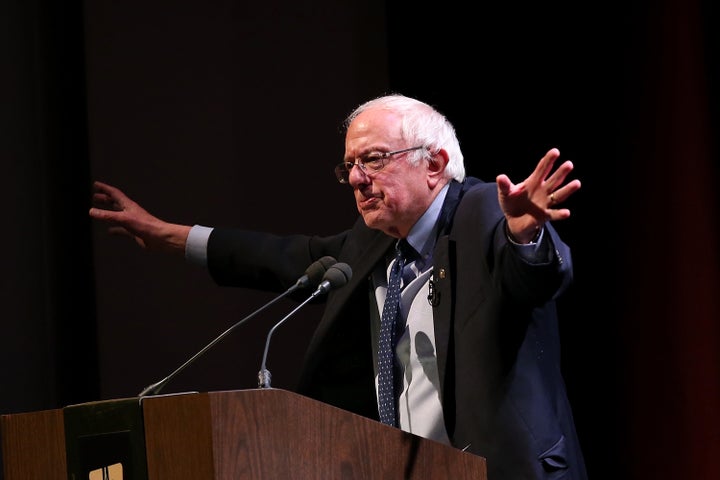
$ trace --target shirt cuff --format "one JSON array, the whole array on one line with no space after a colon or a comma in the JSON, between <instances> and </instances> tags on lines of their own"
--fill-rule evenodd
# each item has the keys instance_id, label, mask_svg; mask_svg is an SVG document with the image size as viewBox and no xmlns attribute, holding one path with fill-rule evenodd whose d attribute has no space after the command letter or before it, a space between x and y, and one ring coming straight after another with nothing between
<instances>
[{"instance_id":1,"label":"shirt cuff","mask_svg":"<svg viewBox=\"0 0 720 480\"><path fill-rule=\"evenodd\" d=\"M506 223L505 227L506 237L523 259L529 263L542 263L547 256L548 245L542 241L544 236L545 230L544 226L540 228L538 233L531 243L526 244L522 244L515 241L510 234Z\"/></svg>"},{"instance_id":2,"label":"shirt cuff","mask_svg":"<svg viewBox=\"0 0 720 480\"><path fill-rule=\"evenodd\" d=\"M209 238L213 228L199 225L194 225L191 229L188 235L185 250L185 259L190 263L204 267L207 267L207 246Z\"/></svg>"}]
</instances>

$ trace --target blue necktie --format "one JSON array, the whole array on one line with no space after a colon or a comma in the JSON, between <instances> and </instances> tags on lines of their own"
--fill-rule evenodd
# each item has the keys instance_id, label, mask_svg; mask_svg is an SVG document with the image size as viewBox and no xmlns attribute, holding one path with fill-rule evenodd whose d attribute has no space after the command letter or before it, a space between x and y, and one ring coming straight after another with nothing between
<instances>
[{"instance_id":1,"label":"blue necktie","mask_svg":"<svg viewBox=\"0 0 720 480\"><path fill-rule=\"evenodd\" d=\"M401 240L396 247L396 256L390 272L386 297L382 312L378 351L378 389L380 421L386 425L397 426L396 417L394 369L394 352L396 340L396 329L399 310L402 275L406 260L406 251L413 249L405 240Z\"/></svg>"}]
</instances>

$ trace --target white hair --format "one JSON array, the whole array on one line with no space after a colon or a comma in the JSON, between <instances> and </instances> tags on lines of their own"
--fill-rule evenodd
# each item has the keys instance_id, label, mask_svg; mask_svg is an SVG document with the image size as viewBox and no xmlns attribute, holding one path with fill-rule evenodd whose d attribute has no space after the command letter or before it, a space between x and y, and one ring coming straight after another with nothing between
<instances>
[{"instance_id":1,"label":"white hair","mask_svg":"<svg viewBox=\"0 0 720 480\"><path fill-rule=\"evenodd\" d=\"M346 129L359 114L368 109L382 109L391 111L400 115L401 119L401 135L412 145L424 145L425 149L414 152L408 158L411 164L416 165L423 159L429 159L442 148L447 152L449 160L444 173L446 178L451 178L462 182L465 177L464 159L454 127L445 116L429 105L416 99L399 94L391 94L370 100L360 105L346 118L344 125Z\"/></svg>"}]
</instances>

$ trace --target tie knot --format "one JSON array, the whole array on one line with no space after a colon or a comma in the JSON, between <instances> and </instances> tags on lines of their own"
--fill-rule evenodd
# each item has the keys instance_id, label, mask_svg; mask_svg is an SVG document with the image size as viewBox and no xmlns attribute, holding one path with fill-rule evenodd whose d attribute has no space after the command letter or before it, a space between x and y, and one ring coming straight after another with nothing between
<instances>
[{"instance_id":1,"label":"tie knot","mask_svg":"<svg viewBox=\"0 0 720 480\"><path fill-rule=\"evenodd\" d=\"M417 252L409 243L406 239L402 239L397 242L396 249L396 253L399 258L403 258L407 264L419 258L419 254Z\"/></svg>"}]
</instances>

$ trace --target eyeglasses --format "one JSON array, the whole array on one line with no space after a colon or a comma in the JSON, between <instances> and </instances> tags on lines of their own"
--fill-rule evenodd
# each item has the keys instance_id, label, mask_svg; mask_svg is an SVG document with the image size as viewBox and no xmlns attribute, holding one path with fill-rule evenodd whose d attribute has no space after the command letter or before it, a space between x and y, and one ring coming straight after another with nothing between
<instances>
[{"instance_id":1,"label":"eyeglasses","mask_svg":"<svg viewBox=\"0 0 720 480\"><path fill-rule=\"evenodd\" d=\"M425 148L423 145L389 152L372 152L363 157L358 159L354 162L342 162L335 167L335 174L339 182L343 184L349 183L350 172L355 165L359 166L363 173L369 176L383 169L390 157L400 154Z\"/></svg>"}]
</instances>

